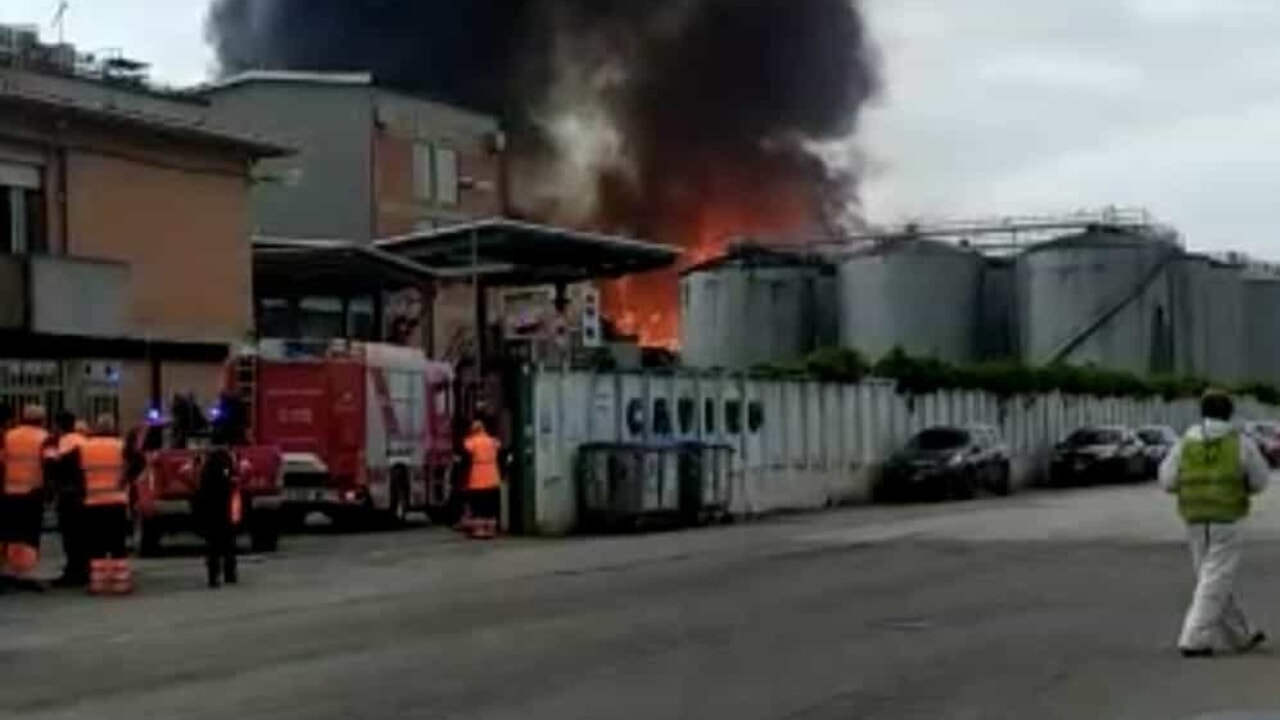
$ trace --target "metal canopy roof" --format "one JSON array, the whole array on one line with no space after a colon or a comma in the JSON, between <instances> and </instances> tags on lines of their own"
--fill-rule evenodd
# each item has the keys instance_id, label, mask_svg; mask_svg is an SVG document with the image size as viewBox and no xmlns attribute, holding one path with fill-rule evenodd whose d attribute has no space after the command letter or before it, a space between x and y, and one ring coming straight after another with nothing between
<instances>
[{"instance_id":1,"label":"metal canopy roof","mask_svg":"<svg viewBox=\"0 0 1280 720\"><path fill-rule=\"evenodd\" d=\"M254 237L253 242L255 284L261 294L281 293L286 294L309 293L329 295L361 294L400 289L441 279L465 279L477 274L469 267L464 270L429 267L414 261L365 244L343 240ZM485 276L510 272L509 266L487 266L478 267L478 274Z\"/></svg>"},{"instance_id":2,"label":"metal canopy roof","mask_svg":"<svg viewBox=\"0 0 1280 720\"><path fill-rule=\"evenodd\" d=\"M486 219L377 241L374 246L384 251L438 268L448 268L469 276L474 258L483 266L509 266L509 272L487 274L489 282L508 286L556 283L571 283L594 279L609 279L670 267L679 259L680 251L673 247L621 237L585 232L506 219Z\"/></svg>"}]
</instances>

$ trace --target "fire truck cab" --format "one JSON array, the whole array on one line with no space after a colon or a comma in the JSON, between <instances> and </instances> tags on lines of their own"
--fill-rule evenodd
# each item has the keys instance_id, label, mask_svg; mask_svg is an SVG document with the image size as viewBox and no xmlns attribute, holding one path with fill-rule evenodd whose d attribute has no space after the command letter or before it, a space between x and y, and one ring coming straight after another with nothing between
<instances>
[{"instance_id":1,"label":"fire truck cab","mask_svg":"<svg viewBox=\"0 0 1280 720\"><path fill-rule=\"evenodd\" d=\"M423 511L437 520L449 505L453 462L453 369L448 364L429 361L421 350L384 344L337 341L328 342L262 341L254 350L241 354L233 365L229 386L247 404L252 442L281 449L284 465L284 523L299 525L310 512L321 512L335 522L378 517L393 523L403 523L411 511Z\"/></svg>"}]
</instances>

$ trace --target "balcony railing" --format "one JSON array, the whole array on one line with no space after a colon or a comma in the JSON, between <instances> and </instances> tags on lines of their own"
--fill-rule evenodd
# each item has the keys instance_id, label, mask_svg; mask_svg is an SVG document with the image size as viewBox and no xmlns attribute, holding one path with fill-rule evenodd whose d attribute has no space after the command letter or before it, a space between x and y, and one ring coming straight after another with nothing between
<instances>
[{"instance_id":1,"label":"balcony railing","mask_svg":"<svg viewBox=\"0 0 1280 720\"><path fill-rule=\"evenodd\" d=\"M0 255L0 330L19 330L45 334L97 338L120 338L129 335L128 311L130 272L126 264L112 262L61 257Z\"/></svg>"}]
</instances>

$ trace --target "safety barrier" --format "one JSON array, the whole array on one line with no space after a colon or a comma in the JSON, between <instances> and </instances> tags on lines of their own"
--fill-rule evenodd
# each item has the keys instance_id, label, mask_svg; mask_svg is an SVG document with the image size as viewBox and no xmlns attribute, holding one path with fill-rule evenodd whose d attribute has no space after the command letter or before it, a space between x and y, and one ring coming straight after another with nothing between
<instances>
[{"instance_id":1,"label":"safety barrier","mask_svg":"<svg viewBox=\"0 0 1280 720\"><path fill-rule=\"evenodd\" d=\"M915 432L929 426L983 424L998 428L1014 455L1014 486L1037 483L1052 446L1076 427L1089 424L1145 425L1166 424L1182 429L1196 418L1197 404L1192 400L1176 401L1084 398L1055 394L1005 399L981 392L951 391L919 396L900 395L892 382L872 380L853 386L800 381L772 381L703 374L603 374L539 369L531 372L524 432L529 448L533 531L549 534L568 533L579 526L578 471L579 449L592 444L658 445L697 442L732 448L728 458L728 512L740 516L815 508L867 500L880 465ZM1249 418L1276 417L1277 411L1247 399L1240 402L1240 415Z\"/></svg>"}]
</instances>

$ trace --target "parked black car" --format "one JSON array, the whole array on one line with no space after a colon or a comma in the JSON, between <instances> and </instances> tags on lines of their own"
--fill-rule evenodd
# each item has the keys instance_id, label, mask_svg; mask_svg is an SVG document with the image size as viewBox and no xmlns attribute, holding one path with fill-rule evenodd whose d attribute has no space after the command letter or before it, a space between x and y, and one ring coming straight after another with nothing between
<instances>
[{"instance_id":1,"label":"parked black car","mask_svg":"<svg viewBox=\"0 0 1280 720\"><path fill-rule=\"evenodd\" d=\"M1011 491L1011 465L1008 450L995 429L985 426L963 427L941 426L923 430L911 438L907 445L887 462L877 490L877 500L944 499L971 499L984 489L1005 496Z\"/></svg>"},{"instance_id":2,"label":"parked black car","mask_svg":"<svg viewBox=\"0 0 1280 720\"><path fill-rule=\"evenodd\" d=\"M1055 448L1049 468L1049 485L1056 487L1108 483L1139 482L1146 479L1147 459L1142 441L1128 428L1115 426L1084 427L1074 432Z\"/></svg>"},{"instance_id":3,"label":"parked black car","mask_svg":"<svg viewBox=\"0 0 1280 720\"><path fill-rule=\"evenodd\" d=\"M1146 461L1145 474L1147 478L1155 478L1158 474L1159 466L1179 439L1177 432L1169 426L1158 426L1154 425L1138 428L1135 433L1144 445L1144 456Z\"/></svg>"}]
</instances>

